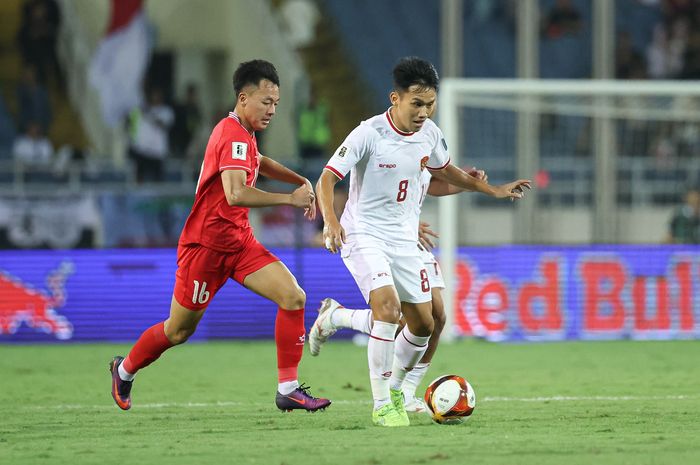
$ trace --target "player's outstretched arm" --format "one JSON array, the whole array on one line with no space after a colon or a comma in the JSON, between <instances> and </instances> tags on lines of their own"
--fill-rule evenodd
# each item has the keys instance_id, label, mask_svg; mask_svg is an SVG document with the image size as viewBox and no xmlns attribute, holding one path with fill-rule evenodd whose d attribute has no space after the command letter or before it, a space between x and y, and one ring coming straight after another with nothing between
<instances>
[{"instance_id":1,"label":"player's outstretched arm","mask_svg":"<svg viewBox=\"0 0 700 465\"><path fill-rule=\"evenodd\" d=\"M323 238L326 249L334 253L340 250L345 242L345 232L340 224L333 208L334 200L334 188L339 179L335 174L328 170L324 169L317 184L317 188L319 207L324 221Z\"/></svg>"},{"instance_id":2,"label":"player's outstretched arm","mask_svg":"<svg viewBox=\"0 0 700 465\"><path fill-rule=\"evenodd\" d=\"M235 169L225 170L221 173L221 177L224 191L228 204L232 206L238 206L254 208L281 205L291 205L296 207L308 209L315 208L315 196L310 185L304 184L290 194L271 193L252 187L246 185L246 171Z\"/></svg>"},{"instance_id":3,"label":"player's outstretched arm","mask_svg":"<svg viewBox=\"0 0 700 465\"><path fill-rule=\"evenodd\" d=\"M427 194L433 196L444 196L467 192L466 189L449 184L447 181L433 177L430 181ZM488 182L488 176L484 170L479 170L474 167L465 170L469 175L485 182Z\"/></svg>"},{"instance_id":4,"label":"player's outstretched arm","mask_svg":"<svg viewBox=\"0 0 700 465\"><path fill-rule=\"evenodd\" d=\"M531 189L531 180L521 179L506 184L493 186L470 175L466 172L453 165L449 165L443 169L431 171L431 174L436 178L447 182L457 187L463 188L465 190L480 192L498 198L509 198L515 200L524 197L523 188Z\"/></svg>"}]
</instances>

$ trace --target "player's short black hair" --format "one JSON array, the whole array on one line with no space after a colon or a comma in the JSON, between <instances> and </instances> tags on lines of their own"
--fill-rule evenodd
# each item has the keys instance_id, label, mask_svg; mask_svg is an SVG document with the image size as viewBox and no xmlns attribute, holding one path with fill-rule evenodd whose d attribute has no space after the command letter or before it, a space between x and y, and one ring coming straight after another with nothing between
<instances>
[{"instance_id":1,"label":"player's short black hair","mask_svg":"<svg viewBox=\"0 0 700 465\"><path fill-rule=\"evenodd\" d=\"M233 77L233 84L235 95L238 96L244 87L248 85L259 85L260 81L264 79L269 81L278 86L279 86L279 77L275 66L271 63L264 60L257 59L241 63L235 71Z\"/></svg>"},{"instance_id":2,"label":"player's short black hair","mask_svg":"<svg viewBox=\"0 0 700 465\"><path fill-rule=\"evenodd\" d=\"M405 91L413 85L417 85L423 88L430 88L438 90L439 80L438 74L434 66L430 62L415 56L401 58L392 71L394 87L397 90Z\"/></svg>"}]
</instances>

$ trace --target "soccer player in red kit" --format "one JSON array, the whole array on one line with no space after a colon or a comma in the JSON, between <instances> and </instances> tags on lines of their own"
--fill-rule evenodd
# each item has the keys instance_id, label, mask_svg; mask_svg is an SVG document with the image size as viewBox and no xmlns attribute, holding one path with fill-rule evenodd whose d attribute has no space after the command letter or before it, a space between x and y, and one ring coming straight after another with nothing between
<instances>
[{"instance_id":1,"label":"soccer player in red kit","mask_svg":"<svg viewBox=\"0 0 700 465\"><path fill-rule=\"evenodd\" d=\"M267 61L253 60L239 65L233 76L233 86L237 99L235 109L214 128L208 142L197 185L194 204L179 239L176 278L169 318L145 330L126 358L117 355L110 363L112 378L112 396L119 407L125 411L131 407L131 391L134 374L154 361L166 350L185 341L193 334L211 299L229 277L254 292L278 304L275 327L278 367L277 407L282 410L302 409L312 411L326 408L331 402L327 399L311 397L308 388L298 383L297 370L302 355L305 338L304 317L305 294L284 264L257 241L248 220L248 208L289 205L305 209L305 216L313 221L316 213L315 196L310 181L258 152L255 132L267 128L279 101L279 79L275 67ZM270 193L254 188L258 175L300 186L290 194Z\"/></svg>"}]
</instances>

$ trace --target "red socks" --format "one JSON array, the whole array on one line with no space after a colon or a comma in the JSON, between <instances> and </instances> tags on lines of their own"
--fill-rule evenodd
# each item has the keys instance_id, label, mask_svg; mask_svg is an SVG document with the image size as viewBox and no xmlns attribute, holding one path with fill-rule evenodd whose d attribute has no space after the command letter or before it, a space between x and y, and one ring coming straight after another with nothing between
<instances>
[{"instance_id":1,"label":"red socks","mask_svg":"<svg viewBox=\"0 0 700 465\"><path fill-rule=\"evenodd\" d=\"M292 310L278 309L275 326L275 338L277 350L278 366L278 376L279 382L296 381L298 366L302 357L305 339L304 316L304 309ZM161 322L144 331L123 363L124 370L131 374L135 374L139 370L147 366L160 357L160 355L173 345L166 336L164 330L164 322Z\"/></svg>"},{"instance_id":2,"label":"red socks","mask_svg":"<svg viewBox=\"0 0 700 465\"><path fill-rule=\"evenodd\" d=\"M170 341L165 334L164 329L164 321L151 327L144 331L124 361L123 366L126 371L131 374L136 374L137 371L147 366L160 357L162 353L174 345Z\"/></svg>"},{"instance_id":3,"label":"red socks","mask_svg":"<svg viewBox=\"0 0 700 465\"><path fill-rule=\"evenodd\" d=\"M275 326L275 338L277 350L278 368L278 379L279 383L297 380L297 371L299 363L302 357L305 339L304 314L304 309L292 310L286 310L278 307Z\"/></svg>"}]
</instances>

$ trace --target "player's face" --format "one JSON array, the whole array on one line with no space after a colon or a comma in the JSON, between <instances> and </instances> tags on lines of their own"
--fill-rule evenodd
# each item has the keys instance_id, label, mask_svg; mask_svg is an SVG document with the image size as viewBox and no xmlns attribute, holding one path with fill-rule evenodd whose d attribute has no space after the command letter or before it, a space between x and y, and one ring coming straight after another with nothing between
<instances>
[{"instance_id":1,"label":"player's face","mask_svg":"<svg viewBox=\"0 0 700 465\"><path fill-rule=\"evenodd\" d=\"M399 92L395 91L391 93L390 98L395 109L392 116L399 129L408 132L415 132L421 129L427 118L431 117L435 110L437 94L435 89L422 87L414 85L404 92Z\"/></svg>"},{"instance_id":2,"label":"player's face","mask_svg":"<svg viewBox=\"0 0 700 465\"><path fill-rule=\"evenodd\" d=\"M279 87L270 81L266 80L261 80L258 86L249 86L242 91L239 97L239 102L242 108L242 115L240 115L248 124L253 131L258 131L266 129L275 113L280 99L279 94Z\"/></svg>"}]
</instances>

